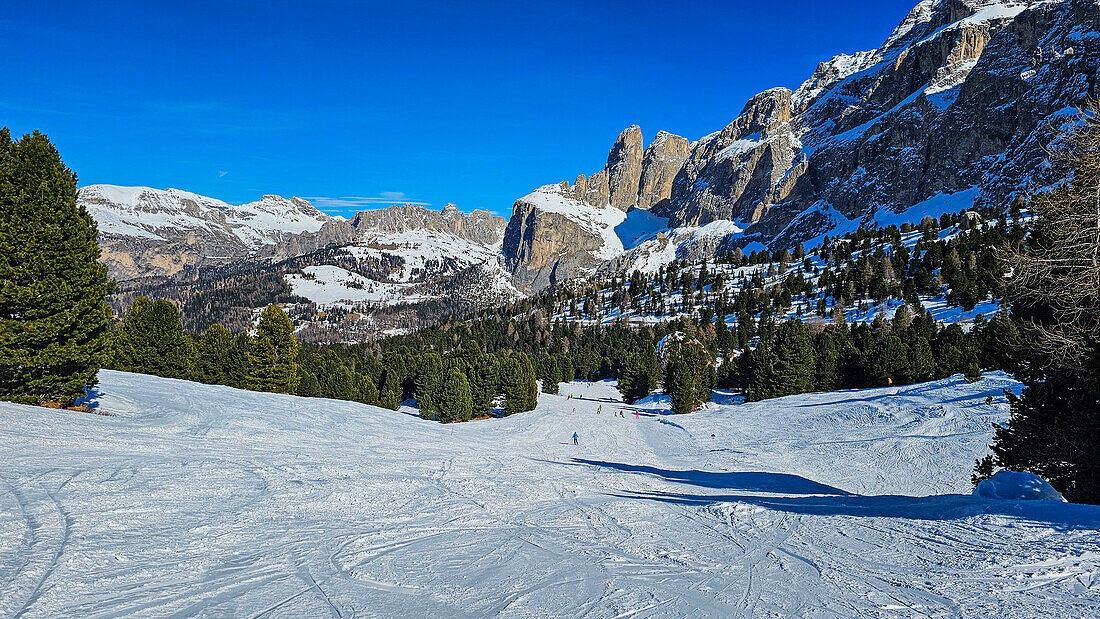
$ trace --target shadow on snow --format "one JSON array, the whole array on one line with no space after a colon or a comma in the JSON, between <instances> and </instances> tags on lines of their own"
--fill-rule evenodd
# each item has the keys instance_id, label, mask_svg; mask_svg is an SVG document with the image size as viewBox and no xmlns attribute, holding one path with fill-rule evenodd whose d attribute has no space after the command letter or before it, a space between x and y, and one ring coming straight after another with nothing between
<instances>
[{"instance_id":1,"label":"shadow on snow","mask_svg":"<svg viewBox=\"0 0 1100 619\"><path fill-rule=\"evenodd\" d=\"M883 517L924 520L950 520L992 514L1019 518L1064 527L1100 528L1100 506L1065 503L1054 501L1014 501L992 500L961 494L932 495L923 497L900 495L861 495L852 493L793 474L762 472L716 472L696 470L673 470L647 466L583 459L572 459L575 464L653 476L666 481L702 488L758 493L782 494L788 496L764 496L757 494L724 493L716 494L666 491L662 490L621 490L610 495L622 498L632 498L688 505L707 505L719 503L744 503L787 513L827 516Z\"/></svg>"}]
</instances>

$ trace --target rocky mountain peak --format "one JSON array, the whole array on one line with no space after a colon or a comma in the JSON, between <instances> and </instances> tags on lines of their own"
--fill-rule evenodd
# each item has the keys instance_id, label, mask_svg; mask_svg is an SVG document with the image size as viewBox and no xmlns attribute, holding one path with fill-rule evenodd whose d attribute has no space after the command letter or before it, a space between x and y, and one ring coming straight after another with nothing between
<instances>
[{"instance_id":1,"label":"rocky mountain peak","mask_svg":"<svg viewBox=\"0 0 1100 619\"><path fill-rule=\"evenodd\" d=\"M702 244L709 248L730 249L753 243L785 248L828 231L870 225L906 211L935 209L935 204L1005 204L1036 187L1047 187L1066 174L1048 160L1045 146L1073 128L1078 108L1100 93L1100 3L1095 0L927 0L916 5L877 50L838 55L820 65L796 91L776 87L752 97L727 127L693 142L660 133L640 155L641 130L632 126L617 137L604 170L578 179L565 193L592 206L638 207L668 219L666 239L692 237L691 230L706 226L708 239L721 229L720 242ZM512 218L523 217L527 224L515 228L539 238L532 214L538 205L517 202ZM547 252L540 252L540 272L554 269ZM515 273L525 272L522 263L508 256ZM637 179L635 198L627 197ZM570 241L554 240L564 250Z\"/></svg>"},{"instance_id":2,"label":"rocky mountain peak","mask_svg":"<svg viewBox=\"0 0 1100 619\"><path fill-rule=\"evenodd\" d=\"M687 139L661 130L644 152L636 206L647 210L663 206L671 194L672 184L681 166L689 153L690 144Z\"/></svg>"},{"instance_id":3,"label":"rocky mountain peak","mask_svg":"<svg viewBox=\"0 0 1100 619\"><path fill-rule=\"evenodd\" d=\"M360 212L353 217L350 224L361 238L380 232L385 233L396 233L422 229L445 232L466 240L485 245L494 245L500 242L507 222L504 218L491 215L486 211L474 211L468 215L461 213L456 205L449 204L439 211L432 210L422 205L409 203L401 206L396 205L381 209Z\"/></svg>"},{"instance_id":4,"label":"rocky mountain peak","mask_svg":"<svg viewBox=\"0 0 1100 619\"><path fill-rule=\"evenodd\" d=\"M643 136L639 126L632 125L620 133L609 154L605 169L608 175L609 201L610 205L621 210L626 211L635 206L637 201L638 189L642 171L643 147Z\"/></svg>"}]
</instances>

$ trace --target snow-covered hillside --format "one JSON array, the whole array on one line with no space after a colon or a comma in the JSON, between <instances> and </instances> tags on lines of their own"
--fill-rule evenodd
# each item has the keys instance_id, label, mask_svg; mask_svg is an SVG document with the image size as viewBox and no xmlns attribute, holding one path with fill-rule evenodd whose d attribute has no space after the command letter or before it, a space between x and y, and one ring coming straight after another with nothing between
<instances>
[{"instance_id":1,"label":"snow-covered hillside","mask_svg":"<svg viewBox=\"0 0 1100 619\"><path fill-rule=\"evenodd\" d=\"M958 377L910 387L807 395L750 404L713 404L695 414L671 417L661 399L623 407L610 383L563 385L562 396L541 395L537 410L501 419L446 426L421 420L410 410L391 411L340 401L312 400L105 371L95 402L102 416L0 403L0 615L28 616L569 616L923 616L1084 617L1100 612L1100 508L1044 501L1012 502L972 498L967 478L974 458L985 450L992 422L1006 419L1003 389L1018 385L998 373L970 385Z\"/></svg>"},{"instance_id":2,"label":"snow-covered hillside","mask_svg":"<svg viewBox=\"0 0 1100 619\"><path fill-rule=\"evenodd\" d=\"M102 256L111 276L119 281L180 276L185 280L195 278L203 269L248 261L271 261L307 253L331 243L350 242L353 232L347 224L319 211L306 200L268 195L257 201L235 206L216 199L181 190L107 185L90 185L79 189L77 200L97 222Z\"/></svg>"},{"instance_id":3,"label":"snow-covered hillside","mask_svg":"<svg viewBox=\"0 0 1100 619\"><path fill-rule=\"evenodd\" d=\"M308 202L299 198L288 199L266 194L261 200L235 206L216 199L176 189L161 190L148 187L128 187L109 185L91 185L80 189L80 199L98 223L101 232L114 235L166 240L184 233L230 233L247 246L275 244L286 234L299 234L303 232L317 232L331 217L319 211Z\"/></svg>"}]
</instances>

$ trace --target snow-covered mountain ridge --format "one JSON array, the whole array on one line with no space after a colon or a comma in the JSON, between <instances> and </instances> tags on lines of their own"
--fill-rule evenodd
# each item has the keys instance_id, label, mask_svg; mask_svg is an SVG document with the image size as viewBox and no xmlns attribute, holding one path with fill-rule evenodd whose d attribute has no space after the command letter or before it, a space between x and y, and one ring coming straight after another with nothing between
<instances>
[{"instance_id":1,"label":"snow-covered mountain ridge","mask_svg":"<svg viewBox=\"0 0 1100 619\"><path fill-rule=\"evenodd\" d=\"M302 329L326 340L357 340L428 324L437 316L499 304L519 296L498 260L506 221L483 210L463 214L453 203L437 211L414 203L361 212L349 221L322 213L305 200L268 195L258 201L238 205L180 190L94 185L79 189L78 199L98 223L102 259L121 286L114 303L120 311L138 294L167 297L182 303L184 311L202 311L203 317L185 316L186 323L201 330L209 320L239 324L255 303L287 302L293 296L299 301L289 305ZM218 302L203 302L195 293L218 290Z\"/></svg>"},{"instance_id":2,"label":"snow-covered mountain ridge","mask_svg":"<svg viewBox=\"0 0 1100 619\"><path fill-rule=\"evenodd\" d=\"M758 243L776 250L854 226L869 226L898 214L967 195L974 206L1004 206L1063 179L1066 171L1051 162L1045 149L1073 127L1077 109L1096 96L1100 58L1100 4L1094 0L933 0L919 3L879 48L824 61L798 89L774 88L753 97L729 126L693 142L663 132L646 148L637 125L621 132L603 170L570 183L541 187L535 193L562 193L599 211L645 209L668 220L668 230L655 234L648 244L632 252L619 252L614 242L600 244L584 227L543 214L533 194L516 201L505 241L506 262L521 284L536 290L594 270L616 251L615 266L623 271L653 262L656 253L691 260L711 259L717 252ZM713 236L699 229L715 222L730 222L737 231Z\"/></svg>"},{"instance_id":3,"label":"snow-covered mountain ridge","mask_svg":"<svg viewBox=\"0 0 1100 619\"><path fill-rule=\"evenodd\" d=\"M257 201L236 205L182 190L106 185L92 185L78 189L78 202L86 208L98 224L100 245L111 276L119 280L186 275L193 277L199 268L250 259L279 259L306 252L334 241L350 240L346 224L316 209L307 200L266 195Z\"/></svg>"}]
</instances>

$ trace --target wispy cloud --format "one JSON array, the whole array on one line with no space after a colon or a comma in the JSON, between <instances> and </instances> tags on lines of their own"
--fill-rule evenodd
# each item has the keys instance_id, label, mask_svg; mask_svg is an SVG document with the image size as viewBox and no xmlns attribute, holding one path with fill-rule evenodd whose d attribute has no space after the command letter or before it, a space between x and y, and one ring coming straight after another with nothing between
<instances>
[{"instance_id":1,"label":"wispy cloud","mask_svg":"<svg viewBox=\"0 0 1100 619\"><path fill-rule=\"evenodd\" d=\"M343 214L360 209L369 209L374 207L398 204L411 204L430 207L432 203L407 199L405 192L393 191L386 191L374 196L349 196L337 197L315 196L305 196L305 199L309 200L321 211Z\"/></svg>"}]
</instances>

